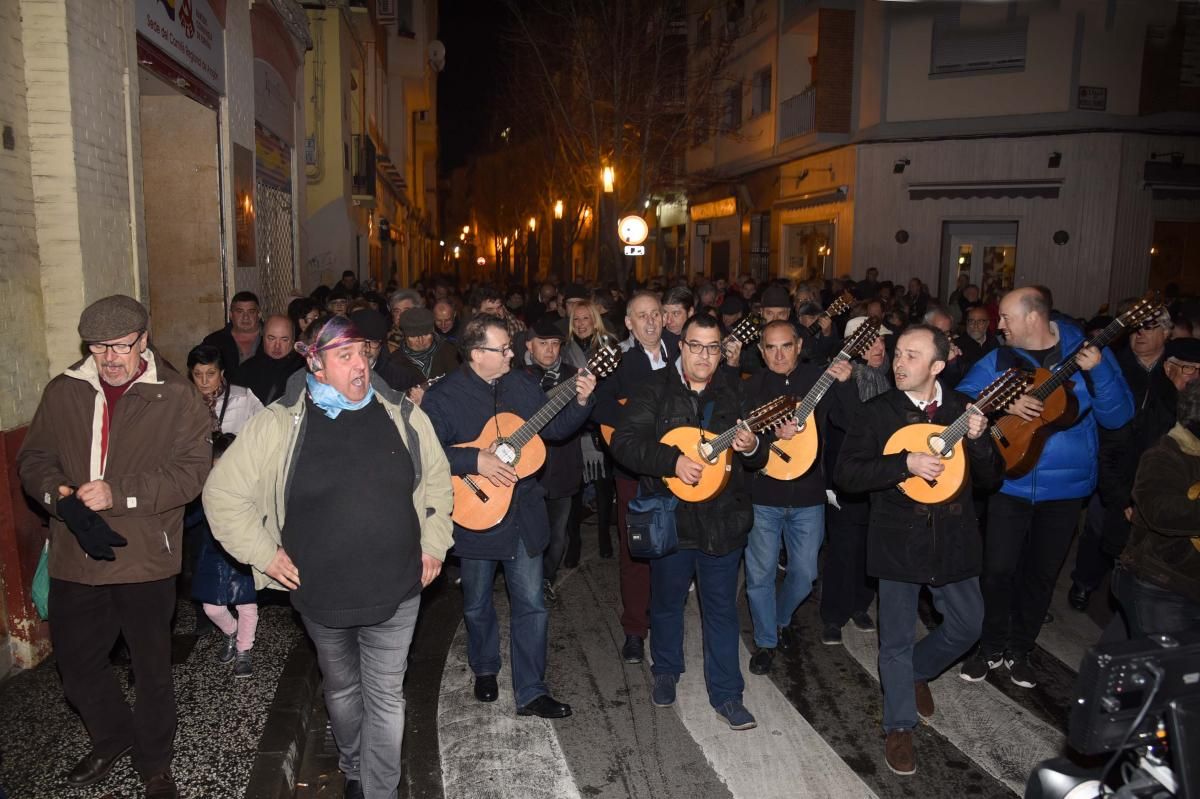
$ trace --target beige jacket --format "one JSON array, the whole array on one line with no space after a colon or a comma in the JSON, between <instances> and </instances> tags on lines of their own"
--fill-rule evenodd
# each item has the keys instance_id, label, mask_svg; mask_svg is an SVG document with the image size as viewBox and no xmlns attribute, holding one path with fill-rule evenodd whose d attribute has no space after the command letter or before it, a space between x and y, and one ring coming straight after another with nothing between
<instances>
[{"instance_id":1,"label":"beige jacket","mask_svg":"<svg viewBox=\"0 0 1200 799\"><path fill-rule=\"evenodd\" d=\"M253 567L256 587L288 590L264 573L281 545L291 474L306 429L305 370L293 374L284 396L253 417L214 468L203 491L203 506L213 535L232 557ZM395 424L411 456L415 471L413 502L421 525L422 552L443 561L453 542L451 518L453 494L448 463L428 417L416 405L372 374L376 401L381 402Z\"/></svg>"}]
</instances>

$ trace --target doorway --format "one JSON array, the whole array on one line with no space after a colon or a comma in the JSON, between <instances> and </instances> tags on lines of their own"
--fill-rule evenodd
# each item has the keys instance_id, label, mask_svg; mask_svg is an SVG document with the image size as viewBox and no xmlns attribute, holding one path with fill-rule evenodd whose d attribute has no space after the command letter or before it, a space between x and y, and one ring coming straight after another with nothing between
<instances>
[{"instance_id":1,"label":"doorway","mask_svg":"<svg viewBox=\"0 0 1200 799\"><path fill-rule=\"evenodd\" d=\"M797 224L788 224L783 227L784 254L783 267L779 276L789 279L794 283L830 277L829 271L836 262L834 250L836 240L834 220Z\"/></svg>"},{"instance_id":2,"label":"doorway","mask_svg":"<svg viewBox=\"0 0 1200 799\"><path fill-rule=\"evenodd\" d=\"M968 284L978 285L982 298L993 292L998 294L1013 288L1016 265L1018 222L1000 222L945 222L943 226L942 268L940 277L939 296L945 298L954 292L960 275L966 275Z\"/></svg>"}]
</instances>

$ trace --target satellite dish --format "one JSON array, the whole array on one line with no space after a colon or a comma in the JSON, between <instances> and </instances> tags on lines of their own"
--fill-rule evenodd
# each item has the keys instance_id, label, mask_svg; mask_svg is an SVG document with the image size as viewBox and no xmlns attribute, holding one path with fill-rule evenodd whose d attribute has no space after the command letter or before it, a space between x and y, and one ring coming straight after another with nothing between
<instances>
[{"instance_id":1,"label":"satellite dish","mask_svg":"<svg viewBox=\"0 0 1200 799\"><path fill-rule=\"evenodd\" d=\"M431 67L437 72L442 72L445 66L446 50L444 44L439 40L432 40L428 47L428 56Z\"/></svg>"}]
</instances>

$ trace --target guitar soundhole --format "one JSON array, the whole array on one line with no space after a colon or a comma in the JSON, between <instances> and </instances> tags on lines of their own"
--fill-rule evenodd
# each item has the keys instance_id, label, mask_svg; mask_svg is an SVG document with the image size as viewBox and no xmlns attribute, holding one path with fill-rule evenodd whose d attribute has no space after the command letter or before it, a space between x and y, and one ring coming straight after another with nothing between
<instances>
[{"instance_id":1,"label":"guitar soundhole","mask_svg":"<svg viewBox=\"0 0 1200 799\"><path fill-rule=\"evenodd\" d=\"M713 455L713 447L707 442L702 442L697 446L697 451L701 458L707 463L711 465L716 463L716 459Z\"/></svg>"},{"instance_id":2,"label":"guitar soundhole","mask_svg":"<svg viewBox=\"0 0 1200 799\"><path fill-rule=\"evenodd\" d=\"M936 435L931 435L928 440L928 446L931 453L936 455L941 458L947 460L953 457L954 451L951 447L948 449L944 439Z\"/></svg>"},{"instance_id":3,"label":"guitar soundhole","mask_svg":"<svg viewBox=\"0 0 1200 799\"><path fill-rule=\"evenodd\" d=\"M495 455L506 464L511 466L515 464L519 458L519 454L516 448L507 442L499 443L495 451Z\"/></svg>"}]
</instances>

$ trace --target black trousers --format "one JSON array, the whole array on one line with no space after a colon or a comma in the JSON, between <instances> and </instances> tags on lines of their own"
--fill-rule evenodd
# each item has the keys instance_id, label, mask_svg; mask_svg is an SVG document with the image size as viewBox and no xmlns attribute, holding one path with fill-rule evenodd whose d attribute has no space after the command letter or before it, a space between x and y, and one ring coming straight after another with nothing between
<instances>
[{"instance_id":1,"label":"black trousers","mask_svg":"<svg viewBox=\"0 0 1200 799\"><path fill-rule=\"evenodd\" d=\"M600 554L604 557L612 557L613 549L610 531L614 513L615 491L615 483L609 465L609 473L594 482L596 493L596 508L598 544ZM568 543L564 560L567 564L578 564L581 554L580 528L583 514L582 490L574 495L568 532Z\"/></svg>"},{"instance_id":2,"label":"black trousers","mask_svg":"<svg viewBox=\"0 0 1200 799\"><path fill-rule=\"evenodd\" d=\"M985 605L981 650L985 654L1007 652L1014 656L1022 656L1033 650L1052 597L1056 581L1078 526L1082 499L1055 500L1032 503L1003 494L995 494L989 500L987 533L985 537L983 571L980 582Z\"/></svg>"},{"instance_id":3,"label":"black trousers","mask_svg":"<svg viewBox=\"0 0 1200 799\"><path fill-rule=\"evenodd\" d=\"M842 497L840 510L832 505L826 505L826 529L825 556L821 578L820 616L824 624L843 626L854 614L868 610L875 594L874 580L866 574L866 558L869 510L869 503L865 501L852 501Z\"/></svg>"},{"instance_id":4,"label":"black trousers","mask_svg":"<svg viewBox=\"0 0 1200 799\"><path fill-rule=\"evenodd\" d=\"M171 624L176 598L175 577L150 582L95 586L54 579L50 580L51 638L67 699L80 715L97 754L107 758L133 746L133 766L144 779L169 768L176 725L176 706L171 667ZM135 708L129 708L108 656L119 634L125 637L137 679Z\"/></svg>"}]
</instances>

